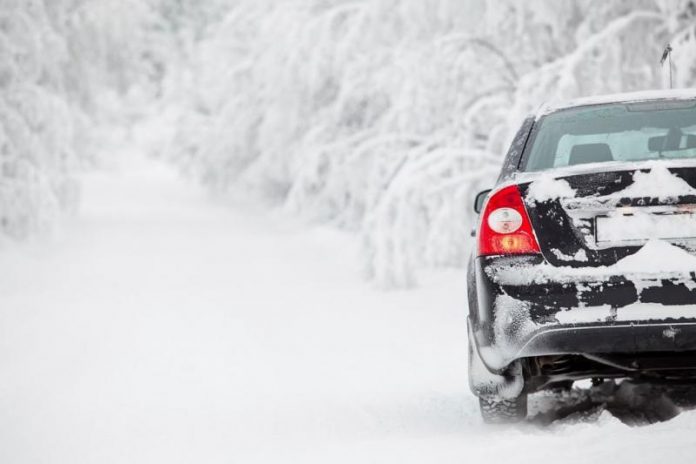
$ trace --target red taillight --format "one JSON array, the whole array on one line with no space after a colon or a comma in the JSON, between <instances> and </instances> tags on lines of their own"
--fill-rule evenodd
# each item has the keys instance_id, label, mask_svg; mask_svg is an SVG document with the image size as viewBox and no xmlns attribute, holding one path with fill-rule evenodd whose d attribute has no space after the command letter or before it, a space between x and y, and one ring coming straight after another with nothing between
<instances>
[{"instance_id":1,"label":"red taillight","mask_svg":"<svg viewBox=\"0 0 696 464\"><path fill-rule=\"evenodd\" d=\"M495 192L488 200L482 215L478 237L478 256L534 254L540 253L540 249L534 233L518 187L516 185L512 185Z\"/></svg>"}]
</instances>

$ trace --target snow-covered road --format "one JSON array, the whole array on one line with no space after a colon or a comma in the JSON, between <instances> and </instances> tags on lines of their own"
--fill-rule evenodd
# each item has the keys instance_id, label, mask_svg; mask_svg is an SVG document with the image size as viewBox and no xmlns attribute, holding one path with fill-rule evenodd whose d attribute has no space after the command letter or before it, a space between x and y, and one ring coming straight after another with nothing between
<instances>
[{"instance_id":1,"label":"snow-covered road","mask_svg":"<svg viewBox=\"0 0 696 464\"><path fill-rule=\"evenodd\" d=\"M403 462L558 462L655 461L692 462L696 446L696 415L688 411L669 422L631 429L605 411L596 422L566 420L543 429L534 425L501 428L483 427L478 416L476 401L467 391L464 273L452 272L428 276L419 290L384 293L372 289L361 280L352 240L329 230L307 228L212 201L203 191L178 178L173 171L152 161L136 160L122 168L85 177L82 212L51 240L2 247L0 262L0 463L73 463Z\"/></svg>"}]
</instances>

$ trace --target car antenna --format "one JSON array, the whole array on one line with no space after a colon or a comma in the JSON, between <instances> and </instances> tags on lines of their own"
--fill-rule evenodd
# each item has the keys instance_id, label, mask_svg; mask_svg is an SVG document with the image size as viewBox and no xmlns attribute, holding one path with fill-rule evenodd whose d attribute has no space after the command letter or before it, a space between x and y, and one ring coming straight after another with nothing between
<instances>
[{"instance_id":1,"label":"car antenna","mask_svg":"<svg viewBox=\"0 0 696 464\"><path fill-rule=\"evenodd\" d=\"M665 61L668 61L669 67L670 89L674 88L673 87L672 70L672 65L671 54L673 49L672 48L670 44L668 43L665 49L664 49L660 63L663 67Z\"/></svg>"}]
</instances>

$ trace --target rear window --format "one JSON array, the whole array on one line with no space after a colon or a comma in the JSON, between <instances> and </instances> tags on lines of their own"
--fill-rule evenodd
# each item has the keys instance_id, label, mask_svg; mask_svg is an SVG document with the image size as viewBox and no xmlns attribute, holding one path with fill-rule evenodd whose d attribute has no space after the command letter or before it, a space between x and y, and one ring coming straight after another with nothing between
<instances>
[{"instance_id":1,"label":"rear window","mask_svg":"<svg viewBox=\"0 0 696 464\"><path fill-rule=\"evenodd\" d=\"M522 171L537 171L560 167L591 163L617 161L637 161L661 159L696 158L696 101L673 100L588 106L563 110L542 117L537 123L522 161Z\"/></svg>"}]
</instances>

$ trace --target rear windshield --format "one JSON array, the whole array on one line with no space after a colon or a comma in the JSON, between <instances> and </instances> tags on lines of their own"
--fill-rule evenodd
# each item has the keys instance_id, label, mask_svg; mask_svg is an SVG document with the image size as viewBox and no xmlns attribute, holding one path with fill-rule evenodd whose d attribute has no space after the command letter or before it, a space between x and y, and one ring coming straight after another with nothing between
<instances>
[{"instance_id":1,"label":"rear windshield","mask_svg":"<svg viewBox=\"0 0 696 464\"><path fill-rule=\"evenodd\" d=\"M661 159L696 158L696 101L673 100L588 106L559 111L545 116L536 123L531 140L523 157L521 169L525 171L538 171L546 169L590 163L617 161L637 161Z\"/></svg>"}]
</instances>

